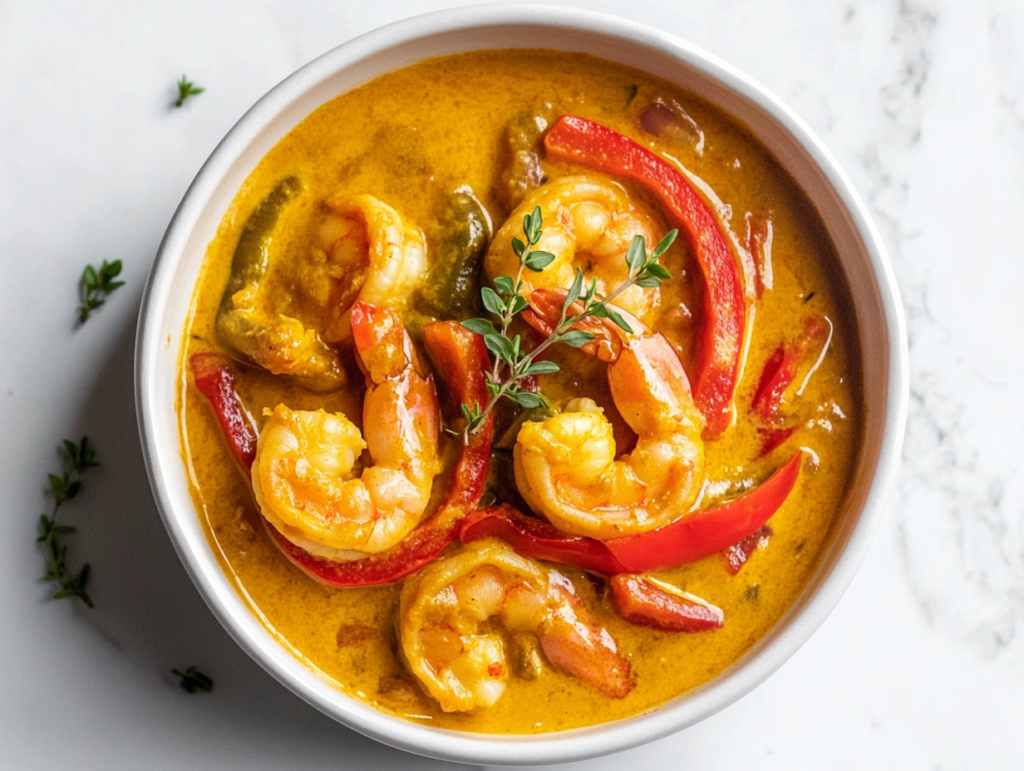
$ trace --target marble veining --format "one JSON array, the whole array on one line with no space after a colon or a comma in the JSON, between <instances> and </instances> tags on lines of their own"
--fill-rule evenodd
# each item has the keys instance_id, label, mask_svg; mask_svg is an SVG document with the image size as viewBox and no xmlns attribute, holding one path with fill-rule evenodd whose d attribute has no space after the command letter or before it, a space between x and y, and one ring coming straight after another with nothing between
<instances>
[{"instance_id":1,"label":"marble veining","mask_svg":"<svg viewBox=\"0 0 1024 771\"><path fill-rule=\"evenodd\" d=\"M918 190L910 172L916 150L948 95L931 75L938 59L955 57L950 25L963 23L952 8L900 0L894 15L891 43L899 60L879 94L888 125L862 149L861 164L869 182L866 190L894 259L907 312L913 386L901 477L891 509L896 521L896 542L905 578L925 620L939 632L957 639L986 658L996 656L1013 644L1024 614L1024 551L1021 547L1020 451L1011 459L996 456L1007 452L1005 445L979 441L979 424L998 419L980 395L997 400L1009 398L1008 381L993 370L965 371L960 349L964 344L951 331L960 318L933 307L932 296L938 283L946 282L972 244L952 259L939 259L918 239L919 231L909 213ZM1005 82L994 98L1004 117L1002 129L1008 136L1011 155L1019 155L1020 118L1017 92L1007 90L1012 72L1020 72L1020 59L1006 18L996 14L989 25L995 74Z\"/></svg>"}]
</instances>

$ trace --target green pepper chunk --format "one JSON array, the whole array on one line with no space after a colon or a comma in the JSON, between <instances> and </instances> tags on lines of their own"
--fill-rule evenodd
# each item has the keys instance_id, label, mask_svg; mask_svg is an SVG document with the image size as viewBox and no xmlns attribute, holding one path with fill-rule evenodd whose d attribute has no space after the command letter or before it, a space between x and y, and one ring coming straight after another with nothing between
<instances>
[{"instance_id":1,"label":"green pepper chunk","mask_svg":"<svg viewBox=\"0 0 1024 771\"><path fill-rule=\"evenodd\" d=\"M459 187L448 201L439 219L440 235L434 256L433 264L416 299L415 308L421 312L440 319L460 319L479 312L479 277L482 259L491 236L491 222L487 212L469 187Z\"/></svg>"},{"instance_id":2,"label":"green pepper chunk","mask_svg":"<svg viewBox=\"0 0 1024 771\"><path fill-rule=\"evenodd\" d=\"M298 197L303 188L299 178L291 176L280 181L252 212L243 226L233 257L230 273L218 313L216 328L220 341L235 358L279 375L288 376L298 384L315 391L336 390L346 383L346 374L335 351L326 344L314 330L308 329L296 318L267 310L261 302L276 227L287 205Z\"/></svg>"}]
</instances>

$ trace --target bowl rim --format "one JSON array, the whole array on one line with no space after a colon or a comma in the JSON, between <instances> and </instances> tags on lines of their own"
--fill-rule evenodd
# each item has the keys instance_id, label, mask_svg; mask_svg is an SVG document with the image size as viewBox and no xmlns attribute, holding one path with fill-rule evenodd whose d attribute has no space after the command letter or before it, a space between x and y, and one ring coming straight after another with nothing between
<instances>
[{"instance_id":1,"label":"bowl rim","mask_svg":"<svg viewBox=\"0 0 1024 771\"><path fill-rule=\"evenodd\" d=\"M877 229L846 174L813 131L772 93L736 68L680 38L634 21L590 10L534 5L489 5L441 10L404 19L355 37L311 61L280 82L250 108L219 143L192 182L172 218L154 260L140 308L135 361L136 408L144 460L159 512L180 559L208 606L236 642L272 676L311 705L354 730L389 745L418 754L464 763L514 765L566 762L617 752L654 740L699 722L742 697L770 676L809 638L835 607L859 567L882 518L899 462L909 398L909 372L906 325L894 272ZM476 734L439 729L388 715L324 683L263 626L228 581L217 562L201 559L178 518L198 516L193 506L186 512L177 511L168 494L167 462L182 463L178 445L168 454L156 427L157 367L164 345L162 324L172 283L190 236L218 184L262 130L296 98L334 74L374 54L433 35L507 25L525 25L577 31L649 47L683 62L770 115L802 146L837 195L862 240L876 282L889 350L884 423L873 478L846 543L815 591L779 632L760 652L700 688L654 711L590 728L528 736Z\"/></svg>"}]
</instances>

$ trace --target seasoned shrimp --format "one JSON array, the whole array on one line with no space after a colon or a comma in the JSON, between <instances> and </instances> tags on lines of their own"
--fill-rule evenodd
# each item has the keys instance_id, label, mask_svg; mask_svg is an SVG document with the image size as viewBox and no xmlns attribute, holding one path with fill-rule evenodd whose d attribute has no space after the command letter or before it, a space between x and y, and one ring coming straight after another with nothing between
<instances>
[{"instance_id":1,"label":"seasoned shrimp","mask_svg":"<svg viewBox=\"0 0 1024 771\"><path fill-rule=\"evenodd\" d=\"M609 633L600 626L574 591L572 583L558 572L517 554L502 542L494 539L475 542L454 556L437 562L424 570L418 581L408 582L401 595L400 630L402 650L414 674L447 713L492 707L505 690L510 668L505 650L507 634L535 633L548 660L612 698L624 698L634 687L629 662L621 655ZM506 635L495 628L490 619L498 619Z\"/></svg>"},{"instance_id":2,"label":"seasoned shrimp","mask_svg":"<svg viewBox=\"0 0 1024 771\"><path fill-rule=\"evenodd\" d=\"M332 343L350 337L348 311L356 301L402 309L415 289L422 283L426 270L425 240L421 230L403 219L395 209L369 194L328 198L325 204L327 212L317 234L311 267L300 280L304 292L328 312L323 336Z\"/></svg>"},{"instance_id":3,"label":"seasoned shrimp","mask_svg":"<svg viewBox=\"0 0 1024 771\"><path fill-rule=\"evenodd\" d=\"M592 399L572 399L561 413L543 421L523 423L514 450L516 486L530 506L564 532L607 539L648 531L673 521L690 510L702 486L704 467L702 432L705 421L693 401L687 377L675 350L663 335L651 331L636 318L623 313L635 334L628 334L610 322L592 318L585 321L586 328L599 336L583 349L609 363L607 374L613 400L624 421L639 435L635 450L617 459L612 425ZM526 318L543 329L551 318L557 318L566 294L563 289L534 291Z\"/></svg>"},{"instance_id":4,"label":"seasoned shrimp","mask_svg":"<svg viewBox=\"0 0 1024 771\"><path fill-rule=\"evenodd\" d=\"M439 408L432 378L416 372L412 343L395 311L358 302L351 311L355 348L367 377L368 388L363 406L364 437L345 415L314 411L294 411L281 404L266 413L268 418L259 436L251 477L256 500L267 521L291 541L310 553L330 559L349 560L384 551L398 543L420 522L429 501L433 478L441 471L438 450ZM373 464L357 475L356 466L363 449L368 449Z\"/></svg>"},{"instance_id":5,"label":"seasoned shrimp","mask_svg":"<svg viewBox=\"0 0 1024 771\"><path fill-rule=\"evenodd\" d=\"M596 280L598 294L603 296L628 280L628 267L624 258L631 241L637 235L643 236L647 243L658 244L667 231L660 217L631 199L619 184L592 176L580 175L560 178L533 190L515 210L496 235L485 259L485 269L492 279L501 275L515 276L519 269L519 259L512 247L512 237L522 238L522 218L539 205L543 219L543 235L533 249L553 253L555 260L540 273L525 271L523 276L525 297L536 288L568 288L574 280L577 267L582 269L586 278ZM659 290L632 286L617 298L617 305L642 317L659 303Z\"/></svg>"}]
</instances>

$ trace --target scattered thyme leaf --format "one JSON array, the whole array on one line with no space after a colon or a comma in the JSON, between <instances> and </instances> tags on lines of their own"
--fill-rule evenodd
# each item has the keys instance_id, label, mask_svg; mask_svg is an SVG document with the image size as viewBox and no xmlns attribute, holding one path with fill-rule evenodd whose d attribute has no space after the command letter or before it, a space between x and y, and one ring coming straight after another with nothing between
<instances>
[{"instance_id":1,"label":"scattered thyme leaf","mask_svg":"<svg viewBox=\"0 0 1024 771\"><path fill-rule=\"evenodd\" d=\"M111 263L104 260L98 270L91 265L86 265L79 282L79 295L81 304L77 309L79 323L84 324L89 318L92 311L101 307L112 292L124 285L124 281L115 280L122 270L122 260L115 260Z\"/></svg>"},{"instance_id":2,"label":"scattered thyme leaf","mask_svg":"<svg viewBox=\"0 0 1024 771\"><path fill-rule=\"evenodd\" d=\"M188 97L196 96L204 92L206 88L198 87L192 82L188 81L184 73L181 78L177 83L178 91L178 98L174 103L174 107L180 108Z\"/></svg>"},{"instance_id":3,"label":"scattered thyme leaf","mask_svg":"<svg viewBox=\"0 0 1024 771\"><path fill-rule=\"evenodd\" d=\"M82 483L79 476L89 469L98 466L94 449L86 436L78 443L65 439L62 444L62 459L65 467L61 474L48 473L49 493L54 500L51 515L41 514L37 542L42 544L47 558L47 564L43 580L58 585L58 590L52 595L52 599L78 597L90 608L95 607L86 590L91 567L87 562L75 573L67 567L67 545L60 539L75 532L75 527L56 523L58 511L63 504L77 496L82 489Z\"/></svg>"},{"instance_id":4,"label":"scattered thyme leaf","mask_svg":"<svg viewBox=\"0 0 1024 771\"><path fill-rule=\"evenodd\" d=\"M176 669L171 670L173 674L177 675L180 679L180 686L182 690L190 694L211 692L213 688L213 680L194 666L190 666L183 672Z\"/></svg>"}]
</instances>

